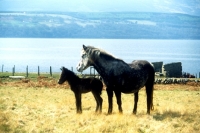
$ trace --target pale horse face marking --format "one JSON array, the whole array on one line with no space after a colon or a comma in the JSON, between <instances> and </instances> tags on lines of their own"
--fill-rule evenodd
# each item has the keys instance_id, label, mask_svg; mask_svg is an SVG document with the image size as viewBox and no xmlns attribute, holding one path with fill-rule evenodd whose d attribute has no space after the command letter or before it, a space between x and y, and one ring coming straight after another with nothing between
<instances>
[{"instance_id":1,"label":"pale horse face marking","mask_svg":"<svg viewBox=\"0 0 200 133\"><path fill-rule=\"evenodd\" d=\"M89 67L91 63L86 52L84 52L86 51L82 49L81 54L81 59L76 68L78 72L81 72Z\"/></svg>"}]
</instances>

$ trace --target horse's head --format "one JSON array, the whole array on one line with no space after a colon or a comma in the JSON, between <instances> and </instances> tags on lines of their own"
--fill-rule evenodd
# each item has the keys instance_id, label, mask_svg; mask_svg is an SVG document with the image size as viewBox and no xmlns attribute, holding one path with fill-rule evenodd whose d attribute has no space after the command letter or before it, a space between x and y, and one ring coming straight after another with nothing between
<instances>
[{"instance_id":1,"label":"horse's head","mask_svg":"<svg viewBox=\"0 0 200 133\"><path fill-rule=\"evenodd\" d=\"M62 72L61 73L60 77L58 81L58 84L63 84L66 80L67 76L66 78L66 72L67 68L63 67L60 68Z\"/></svg>"},{"instance_id":2,"label":"horse's head","mask_svg":"<svg viewBox=\"0 0 200 133\"><path fill-rule=\"evenodd\" d=\"M84 45L83 44L83 48L81 52L81 59L77 66L77 71L81 72L86 69L90 66L92 66L94 62L96 55L99 55L100 53L100 51L93 47L89 46L88 47Z\"/></svg>"}]
</instances>

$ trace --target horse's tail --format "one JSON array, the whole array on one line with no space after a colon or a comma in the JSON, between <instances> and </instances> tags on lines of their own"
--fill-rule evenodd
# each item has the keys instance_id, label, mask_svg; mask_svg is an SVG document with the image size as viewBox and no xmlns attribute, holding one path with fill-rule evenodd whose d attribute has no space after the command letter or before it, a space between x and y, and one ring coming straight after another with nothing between
<instances>
[{"instance_id":1,"label":"horse's tail","mask_svg":"<svg viewBox=\"0 0 200 133\"><path fill-rule=\"evenodd\" d=\"M101 96L103 88L103 84L101 80L97 79L97 86L98 92Z\"/></svg>"},{"instance_id":2,"label":"horse's tail","mask_svg":"<svg viewBox=\"0 0 200 133\"><path fill-rule=\"evenodd\" d=\"M151 72L150 70L150 75L146 85L146 89L147 99L148 106L151 106L149 108L150 110L154 110L153 99L154 84L155 77L154 74L154 69L153 67Z\"/></svg>"},{"instance_id":3,"label":"horse's tail","mask_svg":"<svg viewBox=\"0 0 200 133\"><path fill-rule=\"evenodd\" d=\"M151 90L150 88L151 98L151 102L150 109L153 110L154 110L153 100L153 96L154 86L154 82L155 78L154 73L152 77L154 78L151 80L151 88L150 86Z\"/></svg>"},{"instance_id":4,"label":"horse's tail","mask_svg":"<svg viewBox=\"0 0 200 133\"><path fill-rule=\"evenodd\" d=\"M155 70L153 64L152 67L153 65L152 74L152 81L151 82L152 86L151 90L152 88L151 93L151 104L150 109L153 110L154 110L153 99L153 94L154 88L155 74Z\"/></svg>"},{"instance_id":5,"label":"horse's tail","mask_svg":"<svg viewBox=\"0 0 200 133\"><path fill-rule=\"evenodd\" d=\"M147 99L147 113L150 114L150 110L154 110L153 100L153 96L154 84L152 81L152 79L150 79L146 85L146 89Z\"/></svg>"},{"instance_id":6,"label":"horse's tail","mask_svg":"<svg viewBox=\"0 0 200 133\"><path fill-rule=\"evenodd\" d=\"M154 86L152 88L151 101L151 110L154 110L153 100L153 96Z\"/></svg>"}]
</instances>

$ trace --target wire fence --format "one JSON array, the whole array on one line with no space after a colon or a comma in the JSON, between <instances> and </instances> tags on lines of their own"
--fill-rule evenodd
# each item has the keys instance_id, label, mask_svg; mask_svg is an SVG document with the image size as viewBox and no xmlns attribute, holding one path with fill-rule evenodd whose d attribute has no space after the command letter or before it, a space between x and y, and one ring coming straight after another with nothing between
<instances>
[{"instance_id":1,"label":"wire fence","mask_svg":"<svg viewBox=\"0 0 200 133\"><path fill-rule=\"evenodd\" d=\"M40 70L40 66L36 66L38 67L35 69L37 71L33 72L29 72L29 66L26 66L26 68L24 72L16 72L16 68L15 65L13 66L10 72L6 71L4 71L4 65L2 65L2 67L1 72L2 72L1 76L5 74L5 73L9 73L10 75L8 76L16 76L16 73L18 77L20 75L18 74L23 74L23 77L25 73L25 77L29 77L29 75L34 73L35 74L38 76L44 75L44 74L49 76L52 77L54 73L55 74L57 75L60 73L58 72L53 72L52 66L49 66L49 71L45 72L41 72ZM94 68L95 67L90 67L89 70L89 74L79 74L75 73L78 75L82 75L82 77L88 76L92 77L90 76L96 77L94 76L99 76L99 75ZM75 70L73 69L75 68L71 67L71 71Z\"/></svg>"},{"instance_id":2,"label":"wire fence","mask_svg":"<svg viewBox=\"0 0 200 133\"><path fill-rule=\"evenodd\" d=\"M36 76L41 76L41 74L44 75L44 74L49 76L52 77L53 75L54 74L59 75L59 72L57 71L53 72L52 66L49 66L48 70L45 72L44 72L40 70L40 66L37 66L37 67L34 72L29 72L29 66L26 66L26 69L22 72L17 72L16 71L15 64L11 69L11 71L9 73L10 75L8 76L15 76L16 73L18 74L20 73L24 73L22 74L26 76L24 77L29 77L29 74L33 73L38 75ZM95 67L90 67L89 69L89 73L85 74L80 73L82 74L75 73L78 75L82 75L82 77L88 76L92 77L91 76L95 77L100 75L98 73L94 68ZM2 72L1 76L1 78L4 73L8 73L8 72L9 71L4 71L4 65L2 65L1 72ZM200 79L200 71L198 76L198 74L193 75L196 76L193 78L197 78L199 77ZM71 71L75 70L73 69L75 68L71 67Z\"/></svg>"}]
</instances>

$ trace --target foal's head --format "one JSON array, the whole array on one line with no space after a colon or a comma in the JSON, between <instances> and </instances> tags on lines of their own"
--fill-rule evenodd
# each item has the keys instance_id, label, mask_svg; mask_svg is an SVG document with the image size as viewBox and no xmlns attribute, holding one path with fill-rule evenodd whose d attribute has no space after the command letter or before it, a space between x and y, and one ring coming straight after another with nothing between
<instances>
[{"instance_id":1,"label":"foal's head","mask_svg":"<svg viewBox=\"0 0 200 133\"><path fill-rule=\"evenodd\" d=\"M61 73L60 77L58 81L58 84L63 84L68 78L68 74L67 73L69 70L67 68L63 67L61 68L60 68L62 72Z\"/></svg>"}]
</instances>

